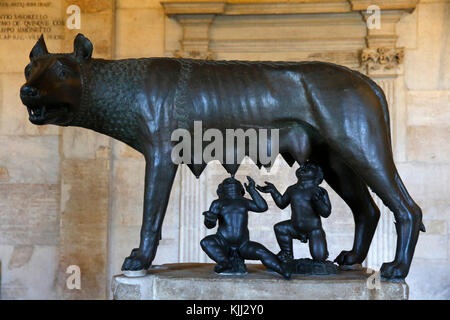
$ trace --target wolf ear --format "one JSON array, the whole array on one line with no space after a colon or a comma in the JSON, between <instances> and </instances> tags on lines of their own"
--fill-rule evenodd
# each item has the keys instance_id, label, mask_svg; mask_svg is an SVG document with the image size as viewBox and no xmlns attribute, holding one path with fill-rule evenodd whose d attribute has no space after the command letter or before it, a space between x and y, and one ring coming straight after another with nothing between
<instances>
[{"instance_id":1,"label":"wolf ear","mask_svg":"<svg viewBox=\"0 0 450 320\"><path fill-rule=\"evenodd\" d=\"M93 50L93 46L90 40L83 35L82 34L78 34L75 39L74 42L74 52L76 57L83 60L88 60L91 58Z\"/></svg>"},{"instance_id":2,"label":"wolf ear","mask_svg":"<svg viewBox=\"0 0 450 320\"><path fill-rule=\"evenodd\" d=\"M32 49L29 55L30 60L32 60L32 59L43 55L48 54L48 52L43 35L42 33L40 37Z\"/></svg>"}]
</instances>

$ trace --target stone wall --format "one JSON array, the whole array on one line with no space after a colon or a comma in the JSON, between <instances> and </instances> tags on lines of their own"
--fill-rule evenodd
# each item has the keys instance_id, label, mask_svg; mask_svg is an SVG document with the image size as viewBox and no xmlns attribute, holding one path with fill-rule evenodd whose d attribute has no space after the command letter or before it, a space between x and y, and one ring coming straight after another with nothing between
<instances>
[{"instance_id":1,"label":"stone wall","mask_svg":"<svg viewBox=\"0 0 450 320\"><path fill-rule=\"evenodd\" d=\"M49 6L38 9L30 7L12 7L17 1L1 1L0 6L1 25L0 56L0 207L0 230L1 292L2 298L56 298L55 278L58 268L58 260L60 215L60 165L61 159L60 150L60 129L54 126L40 127L33 126L28 120L28 115L19 98L19 89L24 81L24 68L28 63L28 55L37 38L28 40L28 36L39 37L37 33L7 32L2 28L12 28L15 22L20 24L16 28L25 28L25 18L11 16L15 14L24 15L43 11L48 17L42 20L49 23L61 19L61 6L59 1L53 1ZM49 33L53 39L47 42L50 51L61 51L62 42L57 38L65 33L63 27L52 27ZM5 8L5 2L11 6Z\"/></svg>"},{"instance_id":2,"label":"stone wall","mask_svg":"<svg viewBox=\"0 0 450 320\"><path fill-rule=\"evenodd\" d=\"M31 298L108 298L112 275L119 273L121 264L132 248L138 247L142 208L144 161L142 156L122 143L84 129L32 126L27 119L27 113L19 98L19 89L24 81L23 71L38 34L4 30L0 23L0 224L1 297L10 299ZM190 25L190 31L182 28L187 18L169 14L173 8L163 7L157 0L35 1L40 7L6 7L2 4L23 3L16 0L5 0L0 3L0 22L22 20L18 17L4 18L9 14L44 14L48 16L36 18L52 25L51 30L44 31L50 52L71 52L75 34L81 32L93 41L95 57L120 59L124 58L190 54L188 50L201 48L214 58L293 60L311 59L335 61L359 69L357 50L366 46L364 23L359 13L335 13L332 17L321 14L277 15L257 16L251 21L238 15L230 18L220 16L213 20L206 16ZM398 168L410 193L423 210L427 234L421 234L408 280L411 298L450 298L450 150L448 146L450 112L449 1L421 1L412 13L398 14L398 21L389 20L397 47L405 47L405 58L394 84L383 88L391 90L394 143ZM226 176L224 169L212 163L198 181L186 168L179 169L174 185L155 263L207 261L197 243L207 232L201 225L201 214L213 199L217 183ZM334 214L324 222L331 257L351 247L353 235L353 219L346 205L331 192ZM290 216L287 210L280 212L269 200L270 213L250 215L251 236L276 252L277 248L271 225ZM391 214L387 212L382 220L367 264L376 267L378 262L391 259L395 241ZM253 166L244 166L237 177L242 180L248 172L260 183L266 180L274 181L282 189L294 180L293 169L280 161L269 175ZM278 50L270 50L264 39L283 31L295 38L300 29L310 33L308 42L278 43ZM69 4L77 4L82 10L82 30L69 30L60 25L68 15L65 10ZM77 264L81 269L81 290L69 290L66 286L66 267ZM307 255L306 246L296 245L296 255ZM197 42L185 37L192 29L197 33ZM308 48L317 48L317 52L307 52ZM234 0L230 3L254 2ZM343 41L349 34L353 40ZM312 1L296 1L304 4ZM235 31L244 26L246 30ZM296 10L303 10L299 4Z\"/></svg>"}]
</instances>

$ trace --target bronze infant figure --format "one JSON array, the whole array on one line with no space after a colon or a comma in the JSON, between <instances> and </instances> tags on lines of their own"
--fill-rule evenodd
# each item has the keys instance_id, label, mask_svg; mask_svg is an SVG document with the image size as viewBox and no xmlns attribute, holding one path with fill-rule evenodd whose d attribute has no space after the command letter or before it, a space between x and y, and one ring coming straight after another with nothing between
<instances>
[{"instance_id":1,"label":"bronze infant figure","mask_svg":"<svg viewBox=\"0 0 450 320\"><path fill-rule=\"evenodd\" d=\"M323 173L321 168L309 162L308 162L297 168L296 175L299 182L287 188L286 192L282 196L273 184L266 182L266 186L256 186L260 192L270 193L274 201L279 208L283 209L291 204L291 219L277 223L274 227L277 240L281 250L278 254L279 258L283 261L288 261L293 260L293 239L298 239L305 243L309 241L310 252L314 261L325 262L328 257L328 254L325 231L323 230L320 216L327 218L331 213L331 205L327 191L319 186L323 179Z\"/></svg>"},{"instance_id":2,"label":"bronze infant figure","mask_svg":"<svg viewBox=\"0 0 450 320\"><path fill-rule=\"evenodd\" d=\"M408 274L420 230L424 230L421 210L408 193L398 173L393 160L389 124L388 105L382 89L367 76L339 65L322 62L285 62L213 61L171 58L148 58L111 61L92 58L93 44L80 33L74 40L74 53L50 54L42 36L30 52L30 62L25 69L26 82L20 89L21 100L28 109L30 122L37 125L53 124L88 128L122 141L143 154L146 160L144 208L139 247L124 261L122 270L140 270L149 268L155 256L168 201L177 166L171 159L172 148L171 133L179 127L192 131L194 121L202 121L203 128L215 128L224 133L226 129L247 128L279 129L279 152L290 165L296 162L303 165L308 159L321 166L326 181L349 206L354 216L355 232L353 248L340 254L336 260L341 266L362 263L366 256L378 222L380 213L369 192L370 187L394 213L398 238L395 259L381 266L381 275L386 278L404 278ZM195 175L199 176L207 164L188 165ZM224 167L233 175L240 163L223 163Z\"/></svg>"},{"instance_id":3,"label":"bronze infant figure","mask_svg":"<svg viewBox=\"0 0 450 320\"><path fill-rule=\"evenodd\" d=\"M248 199L244 197L245 192L241 183L233 177L224 180L219 186L217 192L219 198L213 201L209 210L204 212L205 218L205 224L207 228L214 228L219 221L218 229L216 234L208 236L201 240L201 247L211 259L218 263L213 270L217 273L246 273L245 265L240 260L259 260L268 268L276 272L289 279L291 274L289 266L280 261L277 256L262 245L249 239L248 220L248 211L261 212L267 211L268 207L266 202L261 196L256 189L254 180L248 176L249 185L245 184L245 188L253 200Z\"/></svg>"}]
</instances>

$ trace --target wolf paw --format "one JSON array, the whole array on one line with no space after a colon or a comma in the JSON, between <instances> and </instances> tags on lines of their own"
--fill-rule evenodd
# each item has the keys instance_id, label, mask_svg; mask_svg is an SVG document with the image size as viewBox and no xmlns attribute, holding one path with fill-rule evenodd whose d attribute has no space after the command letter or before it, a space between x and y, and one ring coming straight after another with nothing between
<instances>
[{"instance_id":1,"label":"wolf paw","mask_svg":"<svg viewBox=\"0 0 450 320\"><path fill-rule=\"evenodd\" d=\"M144 270L148 269L151 263L147 257L143 255L137 250L133 249L129 257L125 258L124 262L121 269L123 271L133 271Z\"/></svg>"},{"instance_id":2,"label":"wolf paw","mask_svg":"<svg viewBox=\"0 0 450 320\"><path fill-rule=\"evenodd\" d=\"M363 263L362 262L363 259L361 259L360 255L356 254L355 252L351 250L352 251L343 251L335 258L334 262L338 263L340 265L351 265Z\"/></svg>"},{"instance_id":3,"label":"wolf paw","mask_svg":"<svg viewBox=\"0 0 450 320\"><path fill-rule=\"evenodd\" d=\"M407 264L399 262L393 261L394 262L385 263L384 262L380 269L380 274L382 278L393 280L396 279L404 279L407 275L409 270L409 266Z\"/></svg>"}]
</instances>

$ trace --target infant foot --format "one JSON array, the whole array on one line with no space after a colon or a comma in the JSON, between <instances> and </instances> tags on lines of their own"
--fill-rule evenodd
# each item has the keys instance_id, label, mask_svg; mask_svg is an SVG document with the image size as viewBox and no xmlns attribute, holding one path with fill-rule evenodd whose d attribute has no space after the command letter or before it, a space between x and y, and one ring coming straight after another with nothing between
<instances>
[{"instance_id":1,"label":"infant foot","mask_svg":"<svg viewBox=\"0 0 450 320\"><path fill-rule=\"evenodd\" d=\"M290 262L293 260L293 254L282 250L277 255L281 262L285 263Z\"/></svg>"},{"instance_id":2,"label":"infant foot","mask_svg":"<svg viewBox=\"0 0 450 320\"><path fill-rule=\"evenodd\" d=\"M222 273L226 271L231 271L232 269L232 265L230 264L218 264L214 267L214 271L217 273Z\"/></svg>"}]
</instances>

